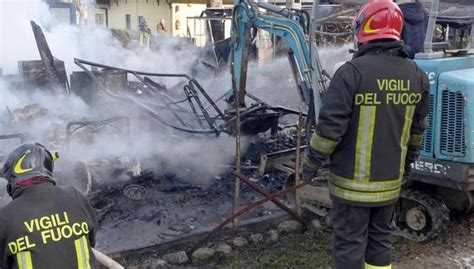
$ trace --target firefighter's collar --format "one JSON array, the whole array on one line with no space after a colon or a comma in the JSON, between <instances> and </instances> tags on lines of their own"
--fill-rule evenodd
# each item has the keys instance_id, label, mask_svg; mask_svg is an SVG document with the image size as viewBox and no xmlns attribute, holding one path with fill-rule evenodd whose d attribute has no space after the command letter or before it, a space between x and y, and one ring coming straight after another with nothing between
<instances>
[{"instance_id":1,"label":"firefighter's collar","mask_svg":"<svg viewBox=\"0 0 474 269\"><path fill-rule=\"evenodd\" d=\"M389 41L371 42L362 44L359 48L354 54L353 58L357 58L366 54L387 54L404 57L408 57L407 53L404 49L404 45L403 41L393 40L394 41Z\"/></svg>"}]
</instances>

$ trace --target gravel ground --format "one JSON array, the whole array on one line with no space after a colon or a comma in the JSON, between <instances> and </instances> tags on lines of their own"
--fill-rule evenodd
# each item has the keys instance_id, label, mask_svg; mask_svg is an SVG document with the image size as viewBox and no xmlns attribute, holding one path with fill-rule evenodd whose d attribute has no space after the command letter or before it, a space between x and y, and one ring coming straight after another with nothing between
<instances>
[{"instance_id":1,"label":"gravel ground","mask_svg":"<svg viewBox=\"0 0 474 269\"><path fill-rule=\"evenodd\" d=\"M170 268L330 268L331 262L331 238L329 229L325 228L317 230L311 227L307 231L301 234L281 235L278 241L272 242L252 243L240 248L233 247L233 251L226 256L217 256L210 263L174 266ZM394 268L408 269L427 268L438 268L443 269L460 268L465 269L474 267L474 245L470 242L474 241L474 213L466 215L452 216L452 221L445 232L431 241L422 243L410 241L399 237L394 237ZM160 257L158 253L148 255L145 259L133 261L133 257L127 257L127 265L134 264L149 264ZM152 268L139 266L134 268Z\"/></svg>"},{"instance_id":2,"label":"gravel ground","mask_svg":"<svg viewBox=\"0 0 474 269\"><path fill-rule=\"evenodd\" d=\"M398 237L394 237L394 268L412 269L425 268L474 268L474 226L474 213L466 216L452 216L453 220L446 231L435 239L428 242L420 243L411 241ZM329 231L321 233L308 232L302 235L287 237L276 244L254 249L236 252L221 266L225 268L330 268L331 261L330 250L331 241Z\"/></svg>"}]
</instances>

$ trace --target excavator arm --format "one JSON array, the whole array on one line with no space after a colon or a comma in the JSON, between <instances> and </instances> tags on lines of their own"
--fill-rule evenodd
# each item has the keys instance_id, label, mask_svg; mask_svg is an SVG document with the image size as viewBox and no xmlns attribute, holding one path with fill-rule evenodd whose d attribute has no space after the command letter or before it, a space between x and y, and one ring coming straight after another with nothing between
<instances>
[{"instance_id":1,"label":"excavator arm","mask_svg":"<svg viewBox=\"0 0 474 269\"><path fill-rule=\"evenodd\" d=\"M247 69L252 36L252 29L261 29L284 39L289 49L289 60L293 75L302 100L309 106L311 112L316 98L316 106L318 106L320 89L316 96L313 92L313 79L321 77L322 71L318 64L316 72L312 65L308 41L309 17L306 13L296 10L283 9L266 3L257 4L248 0L236 0L233 12L232 52L232 65L231 67L233 94L238 99L240 107L245 107L246 84L247 78ZM262 8L281 16L264 15L258 12L258 8Z\"/></svg>"}]
</instances>

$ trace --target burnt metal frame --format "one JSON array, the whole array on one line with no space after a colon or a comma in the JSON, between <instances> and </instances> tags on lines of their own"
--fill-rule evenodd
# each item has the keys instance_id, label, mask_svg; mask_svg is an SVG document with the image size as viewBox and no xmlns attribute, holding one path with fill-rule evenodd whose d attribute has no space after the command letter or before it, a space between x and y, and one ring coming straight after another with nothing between
<instances>
[{"instance_id":1,"label":"burnt metal frame","mask_svg":"<svg viewBox=\"0 0 474 269\"><path fill-rule=\"evenodd\" d=\"M64 148L68 148L70 145L70 139L72 134L73 134L80 129L86 126L98 126L102 125L109 126L117 130L121 135L125 137L129 137L130 135L130 130L131 126L129 118L124 116L119 116L115 117L103 120L95 121L77 121L69 122L67 125L66 130L66 134L63 146ZM124 119L126 127L125 133L119 128L111 124L111 123L119 121ZM78 127L74 128L72 131L72 127L77 125Z\"/></svg>"},{"instance_id":2,"label":"burnt metal frame","mask_svg":"<svg viewBox=\"0 0 474 269\"><path fill-rule=\"evenodd\" d=\"M131 100L146 111L153 119L165 125L174 129L191 133L208 134L214 134L218 135L221 131L214 123L214 121L210 121L210 117L207 117L194 113L194 117L198 119L205 118L210 129L196 129L189 126L171 107L171 105L177 106L182 103L187 102L192 102L200 97L194 94L193 96L185 99L176 101L172 99L164 93L158 92L155 86L140 77L143 76L177 78L182 78L188 80L187 89L192 89L195 94L197 88L207 100L221 117L223 117L223 113L212 100L199 84L197 81L185 74L171 74L144 72L120 68L92 62L75 58L74 61L91 79L100 89L110 96L118 99L127 100ZM101 84L96 76L84 66L86 65L111 70L119 70L133 75L146 86L151 89L150 92L159 98L160 103L153 103L142 100L139 100L131 96L120 96L110 92ZM177 121L181 123L182 127L168 122L163 118L152 108L150 106L163 108L167 108L175 117ZM205 113L209 113L206 109ZM189 90L184 90L189 92Z\"/></svg>"},{"instance_id":3,"label":"burnt metal frame","mask_svg":"<svg viewBox=\"0 0 474 269\"><path fill-rule=\"evenodd\" d=\"M23 143L25 140L25 135L20 133L18 133L16 134L0 135L0 140L14 139L16 138L20 139L20 143Z\"/></svg>"},{"instance_id":4,"label":"burnt metal frame","mask_svg":"<svg viewBox=\"0 0 474 269\"><path fill-rule=\"evenodd\" d=\"M275 198L271 198L270 201L285 211L295 219L302 223L303 224L305 224L305 220L296 212L289 208L284 204L282 202ZM256 191L266 197L271 197L271 194L267 192L262 188L250 180L249 178L242 175L238 173L234 173L238 178L247 184Z\"/></svg>"},{"instance_id":5,"label":"burnt metal frame","mask_svg":"<svg viewBox=\"0 0 474 269\"><path fill-rule=\"evenodd\" d=\"M212 134L219 136L221 132L230 133L236 120L236 115L230 115L223 112L216 103L222 101L225 96L221 96L214 101L198 81L185 74L173 73L158 73L144 72L111 66L75 58L74 61L91 79L98 87L101 90L111 97L121 100L131 101L146 111L149 116L164 125L180 131L197 134ZM122 71L132 75L148 88L150 93L157 98L158 102L154 102L137 98L132 96L120 95L108 91L92 71L87 69L85 65L97 68ZM153 77L180 78L187 80L187 84L182 89L187 98L180 100L174 100L164 92L159 90L157 86L146 76ZM260 113L264 113L268 110L281 116L288 114L292 114L299 115L298 111L282 107L272 107L253 95L246 94L250 98L257 102L242 112L240 116L242 121ZM154 108L167 109L175 118L180 125L170 123L160 116ZM194 117L194 121L198 123L199 128L195 128L178 114L178 110L182 112L186 112ZM185 109L179 105L187 102L190 109ZM204 102L200 96L209 104L204 107Z\"/></svg>"}]
</instances>

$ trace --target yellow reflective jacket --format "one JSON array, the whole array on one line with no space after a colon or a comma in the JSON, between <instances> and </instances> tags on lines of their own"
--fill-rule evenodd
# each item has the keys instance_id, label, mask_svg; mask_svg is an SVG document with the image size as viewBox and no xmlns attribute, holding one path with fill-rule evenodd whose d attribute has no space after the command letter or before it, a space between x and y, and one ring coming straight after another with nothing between
<instances>
[{"instance_id":1,"label":"yellow reflective jacket","mask_svg":"<svg viewBox=\"0 0 474 269\"><path fill-rule=\"evenodd\" d=\"M378 206L393 203L398 199L405 168L418 157L426 124L426 117L429 111L429 83L426 75L414 62L407 58L407 54L403 50L403 44L399 40L364 44L354 56L353 60L340 67L332 79L327 93L323 98L317 125L307 150L306 161L320 166L329 159L329 185L331 198L337 202L363 206Z\"/></svg>"},{"instance_id":2,"label":"yellow reflective jacket","mask_svg":"<svg viewBox=\"0 0 474 269\"><path fill-rule=\"evenodd\" d=\"M16 268L21 269L85 268L90 269L96 268L95 258L91 250L95 243L95 236L98 226L94 211L86 198L72 187L64 188L46 182L36 185L25 187L17 197L0 211L0 267L4 269Z\"/></svg>"}]
</instances>

